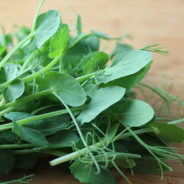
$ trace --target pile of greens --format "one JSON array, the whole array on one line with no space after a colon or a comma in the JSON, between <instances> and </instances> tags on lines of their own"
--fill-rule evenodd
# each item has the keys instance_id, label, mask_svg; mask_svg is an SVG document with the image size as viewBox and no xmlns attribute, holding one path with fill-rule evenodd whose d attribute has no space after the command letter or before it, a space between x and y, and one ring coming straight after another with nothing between
<instances>
[{"instance_id":1,"label":"pile of greens","mask_svg":"<svg viewBox=\"0 0 184 184\"><path fill-rule=\"evenodd\" d=\"M146 102L135 99L135 94L131 89L136 85L143 85L140 81L146 74L150 68L152 61L152 52L167 54L155 44L135 51L132 46L122 43L117 39L112 38L102 32L94 30L88 34L82 33L81 19L78 15L74 32L70 31L68 25L61 21L59 11L51 10L38 16L42 1L36 13L32 29L22 27L18 32L11 34L2 34L0 38L0 172L7 173L15 168L30 169L36 165L38 159L47 156L52 159L49 165L54 166L69 161L69 168L74 177L82 183L97 184L112 184L117 183L111 171L114 167L126 181L131 183L124 173L124 169L129 169L132 173L159 174L163 175L164 171L173 170L166 162L172 159L184 159L183 155L178 154L174 148L170 147L171 142L184 142L184 130L176 125L184 120L164 121L168 119L156 116L153 108ZM116 48L109 54L100 50L100 42L103 38L108 41L117 40ZM17 39L17 45L12 41ZM21 183L22 179L16 181Z\"/></svg>"}]
</instances>

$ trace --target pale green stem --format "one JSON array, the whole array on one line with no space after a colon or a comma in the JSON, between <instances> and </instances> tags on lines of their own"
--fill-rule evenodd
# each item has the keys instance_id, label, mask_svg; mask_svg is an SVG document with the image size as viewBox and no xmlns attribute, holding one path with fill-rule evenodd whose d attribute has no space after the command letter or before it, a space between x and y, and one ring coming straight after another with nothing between
<instances>
[{"instance_id":1,"label":"pale green stem","mask_svg":"<svg viewBox=\"0 0 184 184\"><path fill-rule=\"evenodd\" d=\"M61 157L55 159L49 162L51 166L54 166L68 161L73 160L81 156L86 154L87 153L87 149L85 148L74 152ZM93 145L89 146L89 149L92 151L97 149L98 148L102 147L106 142L105 138L102 142L99 142ZM135 134L141 134L151 132L153 132L153 129L151 128L144 128L146 129L138 130L134 131ZM114 141L115 141L128 137L132 136L132 134L130 133L126 133L121 135L120 135L113 140Z\"/></svg>"},{"instance_id":2,"label":"pale green stem","mask_svg":"<svg viewBox=\"0 0 184 184\"><path fill-rule=\"evenodd\" d=\"M16 184L14 183L19 184L27 184L31 182L33 178L34 175L32 174L33 175L26 176L20 179L8 181L9 182L1 182L0 184Z\"/></svg>"},{"instance_id":3,"label":"pale green stem","mask_svg":"<svg viewBox=\"0 0 184 184\"><path fill-rule=\"evenodd\" d=\"M18 75L11 79L1 84L0 85L0 90L2 90L2 89L7 87L15 80L19 78L21 77L19 76L21 76L27 72L27 71L31 69L29 67L28 69L18 74Z\"/></svg>"},{"instance_id":4,"label":"pale green stem","mask_svg":"<svg viewBox=\"0 0 184 184\"><path fill-rule=\"evenodd\" d=\"M0 102L0 106L4 105L6 102L4 98L5 97L3 97Z\"/></svg>"},{"instance_id":5,"label":"pale green stem","mask_svg":"<svg viewBox=\"0 0 184 184\"><path fill-rule=\"evenodd\" d=\"M17 124L21 126L30 122L36 121L37 120L44 119L60 115L66 114L69 112L65 109L63 110L61 110L52 112L39 115L31 117L16 121ZM2 131L10 129L13 127L13 123L8 123L6 124L0 125L0 131ZM71 109L71 111L78 111L84 108L84 106L80 107L76 107Z\"/></svg>"},{"instance_id":6,"label":"pale green stem","mask_svg":"<svg viewBox=\"0 0 184 184\"><path fill-rule=\"evenodd\" d=\"M91 151L96 150L97 146L98 148L101 147L103 144L100 142L97 143L88 147L88 149L86 148L81 149L81 150L76 151L61 157L55 159L49 162L51 166L55 166L62 163L73 160L81 156L86 154L88 151L89 148Z\"/></svg>"},{"instance_id":7,"label":"pale green stem","mask_svg":"<svg viewBox=\"0 0 184 184\"><path fill-rule=\"evenodd\" d=\"M149 89L155 93L159 96L168 104L168 98L164 96L157 90L146 84L142 82L138 82L138 84Z\"/></svg>"},{"instance_id":8,"label":"pale green stem","mask_svg":"<svg viewBox=\"0 0 184 184\"><path fill-rule=\"evenodd\" d=\"M37 49L35 52L31 54L31 56L27 58L25 62L23 64L20 70L20 72L23 72L26 68L28 65L32 60L38 53Z\"/></svg>"},{"instance_id":9,"label":"pale green stem","mask_svg":"<svg viewBox=\"0 0 184 184\"><path fill-rule=\"evenodd\" d=\"M12 111L14 108L15 107L10 107L5 109L1 111L0 112L0 117L1 117L5 114ZM0 126L1 126L1 125L0 124Z\"/></svg>"},{"instance_id":10,"label":"pale green stem","mask_svg":"<svg viewBox=\"0 0 184 184\"><path fill-rule=\"evenodd\" d=\"M130 180L128 178L117 165L113 160L112 163L114 167L123 178L125 179L128 184L131 184Z\"/></svg>"},{"instance_id":11,"label":"pale green stem","mask_svg":"<svg viewBox=\"0 0 184 184\"><path fill-rule=\"evenodd\" d=\"M133 132L137 135L146 133L150 133L151 132L156 133L156 132L155 128L149 127L150 128L139 129L141 130L136 130ZM115 137L116 138L112 141L114 141L126 138L132 135L129 131L128 133L119 134L119 135Z\"/></svg>"},{"instance_id":12,"label":"pale green stem","mask_svg":"<svg viewBox=\"0 0 184 184\"><path fill-rule=\"evenodd\" d=\"M80 83L81 83L90 78L96 74L96 72L92 73L76 78L76 80Z\"/></svg>"},{"instance_id":13,"label":"pale green stem","mask_svg":"<svg viewBox=\"0 0 184 184\"><path fill-rule=\"evenodd\" d=\"M34 19L32 29L31 31L32 33L35 32L36 28L36 23L39 12L42 6L45 1L46 0L42 0L37 9Z\"/></svg>"},{"instance_id":14,"label":"pale green stem","mask_svg":"<svg viewBox=\"0 0 184 184\"><path fill-rule=\"evenodd\" d=\"M4 65L11 57L19 48L34 36L34 34L30 34L26 37L15 46L5 57L0 63L0 70Z\"/></svg>"},{"instance_id":15,"label":"pale green stem","mask_svg":"<svg viewBox=\"0 0 184 184\"><path fill-rule=\"evenodd\" d=\"M5 57L0 63L0 70L4 65L11 57L17 50L29 40L34 36L34 34L36 27L36 22L39 11L44 2L44 0L42 0L37 10L34 20L32 29L31 33L27 36L14 47Z\"/></svg>"},{"instance_id":16,"label":"pale green stem","mask_svg":"<svg viewBox=\"0 0 184 184\"><path fill-rule=\"evenodd\" d=\"M61 56L58 56L56 57L46 66L39 71L34 73L33 74L23 78L22 80L25 82L28 82L40 76L40 74L46 73L48 71L55 65L57 64Z\"/></svg>"},{"instance_id":17,"label":"pale green stem","mask_svg":"<svg viewBox=\"0 0 184 184\"><path fill-rule=\"evenodd\" d=\"M168 124L177 124L184 123L184 118L183 118L181 119L180 119L168 122Z\"/></svg>"},{"instance_id":18,"label":"pale green stem","mask_svg":"<svg viewBox=\"0 0 184 184\"><path fill-rule=\"evenodd\" d=\"M26 148L30 148L35 146L32 144L3 144L5 145L0 145L0 149L15 149Z\"/></svg>"},{"instance_id":19,"label":"pale green stem","mask_svg":"<svg viewBox=\"0 0 184 184\"><path fill-rule=\"evenodd\" d=\"M91 157L94 162L95 165L97 169L97 172L100 173L100 168L95 158L92 153L88 147L88 146L81 131L79 126L78 123L73 115L72 111L70 109L65 103L58 95L58 94L54 92L53 94L58 98L65 107L73 121L80 137L83 143L86 148L87 151Z\"/></svg>"},{"instance_id":20,"label":"pale green stem","mask_svg":"<svg viewBox=\"0 0 184 184\"><path fill-rule=\"evenodd\" d=\"M53 91L49 89L47 90L46 90L33 94L29 96L22 97L22 98L16 101L11 102L6 104L2 106L0 106L0 110L5 109L9 107L13 107L11 106L15 107L29 102L36 99L36 98L46 95L50 94L50 93Z\"/></svg>"}]
</instances>

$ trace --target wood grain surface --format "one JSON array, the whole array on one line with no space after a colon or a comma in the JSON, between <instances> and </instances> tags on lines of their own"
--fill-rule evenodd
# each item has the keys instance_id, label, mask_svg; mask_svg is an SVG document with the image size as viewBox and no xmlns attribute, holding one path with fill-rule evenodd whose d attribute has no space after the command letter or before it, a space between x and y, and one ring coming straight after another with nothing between
<instances>
[{"instance_id":1,"label":"wood grain surface","mask_svg":"<svg viewBox=\"0 0 184 184\"><path fill-rule=\"evenodd\" d=\"M155 62L152 69L146 79L146 82L158 85L163 77L173 83L173 93L178 96L184 97L183 89L184 67L184 0L90 0L47 0L42 9L42 11L50 9L58 9L61 11L63 20L71 25L76 19L76 14L81 14L83 21L84 32L86 32L93 28L107 33L112 36L123 35L129 33L134 36L134 40L127 41L135 46L135 48L141 48L150 43L161 43L165 45L171 54L167 57L156 55L154 57ZM39 3L39 0L0 0L0 24L4 25L7 31L9 31L13 29L12 25L31 25L36 8ZM35 178L32 184L79 184L71 175L61 168L51 168L47 165L40 163L36 169L30 172L35 173ZM184 184L184 166L180 163L171 163L175 171L167 173L163 181L160 180L160 176L135 175L133 176L129 173L127 173L133 184ZM9 175L0 175L0 179L7 179L16 178L24 175L26 173L20 170ZM126 183L115 173L118 183L119 184ZM180 145L180 151L184 153L184 146Z\"/></svg>"}]
</instances>

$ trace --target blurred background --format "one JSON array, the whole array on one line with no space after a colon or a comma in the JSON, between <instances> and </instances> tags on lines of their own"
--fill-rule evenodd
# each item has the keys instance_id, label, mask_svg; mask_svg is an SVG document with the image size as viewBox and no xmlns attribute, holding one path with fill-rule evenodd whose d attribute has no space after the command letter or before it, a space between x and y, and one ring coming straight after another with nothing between
<instances>
[{"instance_id":1,"label":"blurred background","mask_svg":"<svg viewBox=\"0 0 184 184\"><path fill-rule=\"evenodd\" d=\"M41 10L42 12L51 9L57 9L61 12L63 21L71 25L75 22L78 14L81 14L83 25L83 32L87 32L92 29L96 29L106 33L113 37L122 36L126 34L130 34L133 36L133 40L126 39L125 41L132 44L137 50L151 43L160 43L164 45L170 53L169 56L165 56L154 54L154 63L152 68L145 80L148 83L156 86L162 83L173 83L172 92L178 96L184 97L184 20L184 0L90 0L46 0L46 1ZM5 26L5 30L8 32L14 30L13 25L23 26L21 25L31 26L32 24L35 12L40 0L0 0L0 24ZM184 180L177 180L176 178L179 177L182 179L184 173L182 173L183 168L178 166L176 171L169 180L169 176L164 183L171 184L183 184ZM155 180L155 184L160 182L159 176L156 180L151 178L150 182ZM134 180L138 181L143 181L142 175ZM67 179L64 183L67 183Z\"/></svg>"}]
</instances>

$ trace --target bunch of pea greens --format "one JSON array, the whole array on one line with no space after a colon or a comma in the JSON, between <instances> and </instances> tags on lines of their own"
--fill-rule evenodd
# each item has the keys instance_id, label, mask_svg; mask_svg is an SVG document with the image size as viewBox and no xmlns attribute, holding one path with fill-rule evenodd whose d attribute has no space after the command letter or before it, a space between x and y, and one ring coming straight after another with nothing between
<instances>
[{"instance_id":1,"label":"bunch of pea greens","mask_svg":"<svg viewBox=\"0 0 184 184\"><path fill-rule=\"evenodd\" d=\"M131 173L161 174L165 171L172 171L166 160L179 159L183 161L184 156L177 153L175 149L169 146L173 142L184 142L184 130L175 124L181 123L183 119L165 122L166 119L157 118L153 109L148 103L136 99L131 89L136 85L147 85L140 82L150 68L152 61L152 52L167 54L167 52L159 48L157 44L148 46L139 50L134 50L132 46L117 41L116 47L110 54L100 51L100 39L110 40L116 40L99 31L94 30L88 34L82 33L81 17L78 16L74 35L70 35L70 30L67 24L61 21L60 14L55 10L51 10L38 16L43 0L36 13L32 29L24 27L14 34L2 34L0 38L0 160L0 172L9 173L13 168L30 169L35 166L38 159L46 155L54 159L50 161L51 167L69 161L69 168L74 177L82 183L97 184L113 184L117 182L110 170L113 166L128 183L131 183L124 173L124 169L130 169ZM4 183L27 183L31 180L32 176ZM12 40L16 38L18 42L15 46ZM160 92L153 90L162 97L166 99Z\"/></svg>"}]
</instances>

